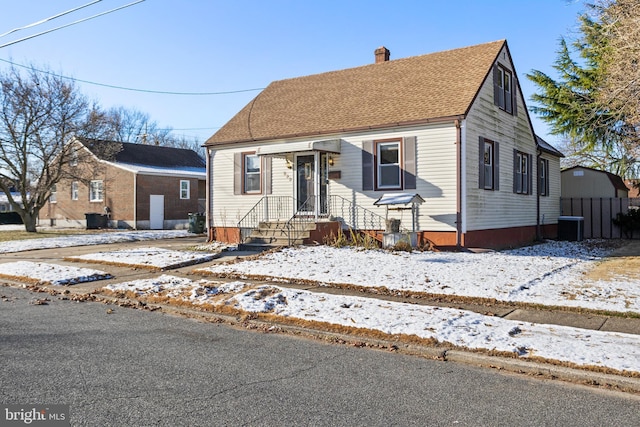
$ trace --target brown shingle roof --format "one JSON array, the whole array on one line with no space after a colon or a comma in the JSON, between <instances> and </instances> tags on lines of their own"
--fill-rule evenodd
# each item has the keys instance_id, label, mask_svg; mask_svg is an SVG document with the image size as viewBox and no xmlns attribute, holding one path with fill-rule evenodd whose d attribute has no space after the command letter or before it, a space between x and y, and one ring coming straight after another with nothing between
<instances>
[{"instance_id":1,"label":"brown shingle roof","mask_svg":"<svg viewBox=\"0 0 640 427\"><path fill-rule=\"evenodd\" d=\"M213 145L237 142L332 133L360 129L381 127L465 115L505 42L501 40L494 42L419 56L405 58L354 68L283 80L273 82L259 94L207 141L206 145Z\"/></svg>"}]
</instances>

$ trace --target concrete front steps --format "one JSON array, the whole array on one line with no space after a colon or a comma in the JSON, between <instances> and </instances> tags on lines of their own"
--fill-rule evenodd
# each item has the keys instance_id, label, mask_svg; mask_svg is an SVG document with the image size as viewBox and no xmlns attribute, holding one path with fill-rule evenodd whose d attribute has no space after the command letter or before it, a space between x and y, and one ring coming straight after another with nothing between
<instances>
[{"instance_id":1,"label":"concrete front steps","mask_svg":"<svg viewBox=\"0 0 640 427\"><path fill-rule=\"evenodd\" d=\"M296 237L290 241L287 234L286 221L267 221L260 222L257 228L253 229L248 239L244 242L238 245L238 250L266 250L278 247L301 245L305 243L310 237L311 232L316 230L316 222L308 222L303 224L304 228Z\"/></svg>"}]
</instances>

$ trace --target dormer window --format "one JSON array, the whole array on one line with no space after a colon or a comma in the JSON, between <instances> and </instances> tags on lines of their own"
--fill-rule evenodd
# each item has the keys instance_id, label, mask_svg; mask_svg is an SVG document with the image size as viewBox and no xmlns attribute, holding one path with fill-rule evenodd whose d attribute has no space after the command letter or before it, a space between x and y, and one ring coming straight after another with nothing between
<instances>
[{"instance_id":1,"label":"dormer window","mask_svg":"<svg viewBox=\"0 0 640 427\"><path fill-rule=\"evenodd\" d=\"M515 114L515 103L513 79L512 72L501 65L496 65L494 69L494 104L509 114Z\"/></svg>"}]
</instances>

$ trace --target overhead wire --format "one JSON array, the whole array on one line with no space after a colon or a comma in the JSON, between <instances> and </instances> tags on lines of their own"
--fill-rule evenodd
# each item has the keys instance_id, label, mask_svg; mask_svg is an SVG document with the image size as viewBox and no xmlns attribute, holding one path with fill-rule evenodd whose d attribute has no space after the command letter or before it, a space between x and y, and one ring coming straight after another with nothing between
<instances>
[{"instance_id":1,"label":"overhead wire","mask_svg":"<svg viewBox=\"0 0 640 427\"><path fill-rule=\"evenodd\" d=\"M265 88L254 88L228 91L208 92L190 92L168 91L154 90L134 88L108 84L90 81L67 76L66 76L49 71L37 69L31 66L28 66L0 58L0 62L4 62L14 66L32 70L41 73L86 84L122 90L137 92L158 94L192 96L206 96L232 94L262 90Z\"/></svg>"},{"instance_id":2,"label":"overhead wire","mask_svg":"<svg viewBox=\"0 0 640 427\"><path fill-rule=\"evenodd\" d=\"M94 1L78 7L57 14L47 18L45 18L31 24L13 29L0 35L0 38L4 37L15 32L16 32L37 26L38 25L48 22L71 13L82 9L102 1L103 0L94 0Z\"/></svg>"},{"instance_id":3,"label":"overhead wire","mask_svg":"<svg viewBox=\"0 0 640 427\"><path fill-rule=\"evenodd\" d=\"M46 34L83 22L126 8L137 4L146 1L144 0L138 0L133 2L101 13L85 18L51 29L38 33L16 40L9 42L0 45L0 49L17 43L37 37Z\"/></svg>"}]
</instances>

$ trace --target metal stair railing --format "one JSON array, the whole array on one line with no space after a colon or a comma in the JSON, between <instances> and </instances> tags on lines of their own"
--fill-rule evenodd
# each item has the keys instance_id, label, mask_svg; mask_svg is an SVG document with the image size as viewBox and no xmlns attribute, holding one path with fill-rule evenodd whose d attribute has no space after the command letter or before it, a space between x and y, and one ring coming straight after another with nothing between
<instances>
[{"instance_id":1,"label":"metal stair railing","mask_svg":"<svg viewBox=\"0 0 640 427\"><path fill-rule=\"evenodd\" d=\"M386 230L386 218L361 206L356 204L341 196L335 195L331 195L329 202L329 212L332 217L342 222L343 226L355 230Z\"/></svg>"},{"instance_id":2,"label":"metal stair railing","mask_svg":"<svg viewBox=\"0 0 640 427\"><path fill-rule=\"evenodd\" d=\"M288 240L288 245L291 246L293 242L301 236L307 229L307 225L311 223L315 223L318 217L313 213L316 200L316 196L311 196L302 204L286 223L286 229Z\"/></svg>"},{"instance_id":3,"label":"metal stair railing","mask_svg":"<svg viewBox=\"0 0 640 427\"><path fill-rule=\"evenodd\" d=\"M289 220L292 215L295 199L288 196L264 196L256 203L238 223L238 227L240 230L240 236L241 242L245 242L248 238L253 230L257 228L261 222L280 220Z\"/></svg>"}]
</instances>

